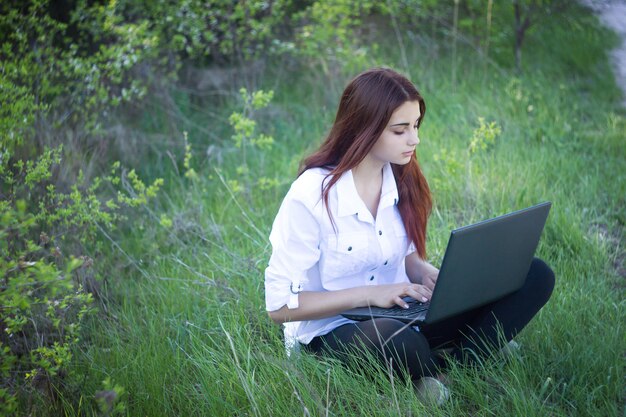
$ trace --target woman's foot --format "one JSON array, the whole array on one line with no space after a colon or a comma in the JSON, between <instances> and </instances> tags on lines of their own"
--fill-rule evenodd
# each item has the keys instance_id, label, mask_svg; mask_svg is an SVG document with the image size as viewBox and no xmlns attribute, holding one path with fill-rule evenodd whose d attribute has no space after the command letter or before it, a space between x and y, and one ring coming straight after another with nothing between
<instances>
[{"instance_id":1,"label":"woman's foot","mask_svg":"<svg viewBox=\"0 0 626 417\"><path fill-rule=\"evenodd\" d=\"M520 346L515 340L510 340L509 342L500 349L499 353L501 357L507 359L511 358L520 354L521 347Z\"/></svg>"},{"instance_id":2,"label":"woman's foot","mask_svg":"<svg viewBox=\"0 0 626 417\"><path fill-rule=\"evenodd\" d=\"M448 389L439 379L432 377L423 377L414 383L415 389L418 397L423 403L432 404L439 406L444 404L450 398L450 393Z\"/></svg>"}]
</instances>

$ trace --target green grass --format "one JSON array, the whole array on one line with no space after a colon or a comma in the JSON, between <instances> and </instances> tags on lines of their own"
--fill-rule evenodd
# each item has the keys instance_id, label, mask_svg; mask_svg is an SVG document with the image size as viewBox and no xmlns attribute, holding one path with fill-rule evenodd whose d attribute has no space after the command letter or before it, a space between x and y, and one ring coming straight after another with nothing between
<instances>
[{"instance_id":1,"label":"green grass","mask_svg":"<svg viewBox=\"0 0 626 417\"><path fill-rule=\"evenodd\" d=\"M585 14L573 10L569 16L539 30L524 48L525 75L517 77L509 70L485 65L471 48L459 52L462 64L457 73L457 86L450 83L450 58L444 48L433 61L433 46L423 42L408 51L412 78L425 97L428 108L417 153L432 189L435 204L429 225L429 258L436 266L441 261L450 229L547 200L554 205L537 252L556 272L556 286L552 299L518 338L522 346L521 354L507 361L492 359L479 369L452 367L452 400L440 408L429 408L418 401L411 386L389 378L385 369L363 366L353 369L306 355L286 357L278 329L264 312L263 272L271 250L267 238L277 208L296 172L299 160L318 144L332 119L342 82L319 86L324 77L311 71L279 79L268 73L261 84L275 88L277 96L259 124L277 139L272 150L252 154L248 164L255 177L277 178L280 186L264 191L253 187L243 194L232 195L226 180L236 178L241 154L230 144L224 122L229 112L222 110L220 158L207 158L202 133L190 127L199 179L193 182L176 173L167 160L148 169L168 180L158 206L113 238L124 250L123 261L105 268L109 283L106 309L88 322L81 350L75 353L75 371L85 378L71 387L82 400L66 406L66 414L95 414L94 394L107 376L126 390L121 398L130 416L245 415L259 416L326 415L618 416L624 414L624 226L626 222L626 124L604 50L614 39ZM470 155L468 146L479 117L495 122L503 129L492 148ZM202 113L183 104L187 119L201 123ZM396 57L379 55L372 61L394 66ZM158 225L162 212L174 220L172 229ZM171 152L182 161L181 145L172 144ZM156 121L146 127L152 132L163 126Z\"/></svg>"}]
</instances>

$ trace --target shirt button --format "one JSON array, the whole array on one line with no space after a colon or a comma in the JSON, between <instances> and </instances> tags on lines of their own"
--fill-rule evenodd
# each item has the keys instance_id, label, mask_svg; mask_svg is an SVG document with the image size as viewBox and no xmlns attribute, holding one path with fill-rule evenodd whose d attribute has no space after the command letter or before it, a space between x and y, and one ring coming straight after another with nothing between
<instances>
[{"instance_id":1,"label":"shirt button","mask_svg":"<svg viewBox=\"0 0 626 417\"><path fill-rule=\"evenodd\" d=\"M388 264L388 260L387 259L384 263L384 265L387 265Z\"/></svg>"},{"instance_id":2,"label":"shirt button","mask_svg":"<svg viewBox=\"0 0 626 417\"><path fill-rule=\"evenodd\" d=\"M351 251L352 250L352 246L350 246L346 249L349 251Z\"/></svg>"},{"instance_id":3,"label":"shirt button","mask_svg":"<svg viewBox=\"0 0 626 417\"><path fill-rule=\"evenodd\" d=\"M374 276L372 276L368 279L371 281L373 281L374 280Z\"/></svg>"},{"instance_id":4,"label":"shirt button","mask_svg":"<svg viewBox=\"0 0 626 417\"><path fill-rule=\"evenodd\" d=\"M378 234L381 235L382 235L382 230L379 230Z\"/></svg>"}]
</instances>

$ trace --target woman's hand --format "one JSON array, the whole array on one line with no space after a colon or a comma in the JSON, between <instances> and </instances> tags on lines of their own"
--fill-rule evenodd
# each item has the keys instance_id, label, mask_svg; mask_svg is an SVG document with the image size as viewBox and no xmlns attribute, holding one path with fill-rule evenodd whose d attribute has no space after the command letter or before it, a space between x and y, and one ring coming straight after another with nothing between
<instances>
[{"instance_id":1,"label":"woman's hand","mask_svg":"<svg viewBox=\"0 0 626 417\"><path fill-rule=\"evenodd\" d=\"M436 284L438 278L439 270L429 263L421 259L417 253L418 252L414 252L405 258L406 272L411 282L424 285L432 292Z\"/></svg>"},{"instance_id":2,"label":"woman's hand","mask_svg":"<svg viewBox=\"0 0 626 417\"><path fill-rule=\"evenodd\" d=\"M435 286L438 278L439 270L433 267L432 269L425 273L422 277L422 284L428 288L431 292L434 291Z\"/></svg>"},{"instance_id":3,"label":"woman's hand","mask_svg":"<svg viewBox=\"0 0 626 417\"><path fill-rule=\"evenodd\" d=\"M429 301L432 295L432 290L425 285L410 283L401 283L397 284L381 285L368 287L368 303L373 306L387 308L397 305L404 308L408 308L408 304L401 298L408 296L413 298L418 301L423 302Z\"/></svg>"}]
</instances>

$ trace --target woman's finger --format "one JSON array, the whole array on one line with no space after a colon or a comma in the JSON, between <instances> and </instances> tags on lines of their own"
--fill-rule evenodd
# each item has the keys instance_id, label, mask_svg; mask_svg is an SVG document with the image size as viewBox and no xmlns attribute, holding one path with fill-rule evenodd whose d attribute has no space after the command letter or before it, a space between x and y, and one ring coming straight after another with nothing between
<instances>
[{"instance_id":1,"label":"woman's finger","mask_svg":"<svg viewBox=\"0 0 626 417\"><path fill-rule=\"evenodd\" d=\"M430 276L426 283L429 289L432 291L436 285L438 277L438 275L432 275L434 276Z\"/></svg>"},{"instance_id":2,"label":"woman's finger","mask_svg":"<svg viewBox=\"0 0 626 417\"><path fill-rule=\"evenodd\" d=\"M425 302L429 300L431 294L427 287L420 285L415 285L410 287L407 295L411 296L413 298L418 301Z\"/></svg>"},{"instance_id":3,"label":"woman's finger","mask_svg":"<svg viewBox=\"0 0 626 417\"><path fill-rule=\"evenodd\" d=\"M396 296L394 299L395 304L405 309L409 307L407 303L399 296Z\"/></svg>"},{"instance_id":4,"label":"woman's finger","mask_svg":"<svg viewBox=\"0 0 626 417\"><path fill-rule=\"evenodd\" d=\"M420 294L421 300L422 302L426 302L431 299L432 293L428 287L423 285L420 285L418 291L419 295Z\"/></svg>"}]
</instances>

